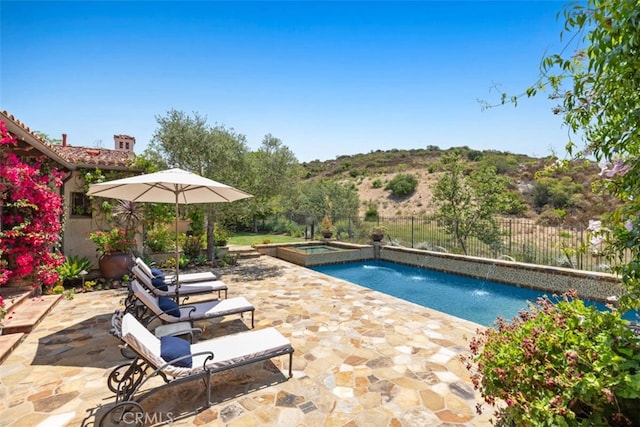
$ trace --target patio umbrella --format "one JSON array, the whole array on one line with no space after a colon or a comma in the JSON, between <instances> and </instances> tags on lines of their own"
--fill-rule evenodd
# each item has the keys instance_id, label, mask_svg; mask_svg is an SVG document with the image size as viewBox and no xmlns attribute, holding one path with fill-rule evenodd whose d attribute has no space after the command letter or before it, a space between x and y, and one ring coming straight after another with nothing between
<instances>
[{"instance_id":1,"label":"patio umbrella","mask_svg":"<svg viewBox=\"0 0 640 427\"><path fill-rule=\"evenodd\" d=\"M178 208L180 204L195 204L229 202L254 197L249 194L222 183L217 182L178 168L168 169L168 170L100 183L90 185L87 195L139 202L170 203L175 204L176 218L176 223L175 227L176 233L175 254L176 258L176 281L179 277L178 216Z\"/></svg>"}]
</instances>

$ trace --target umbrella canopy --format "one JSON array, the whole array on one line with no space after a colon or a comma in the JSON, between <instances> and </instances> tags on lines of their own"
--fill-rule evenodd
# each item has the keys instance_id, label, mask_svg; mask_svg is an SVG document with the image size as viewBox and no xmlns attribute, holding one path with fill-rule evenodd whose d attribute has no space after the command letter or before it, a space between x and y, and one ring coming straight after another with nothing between
<instances>
[{"instance_id":1,"label":"umbrella canopy","mask_svg":"<svg viewBox=\"0 0 640 427\"><path fill-rule=\"evenodd\" d=\"M91 185L87 195L139 202L145 202L187 204L229 202L252 197L254 196L229 186L178 168L95 184Z\"/></svg>"},{"instance_id":2,"label":"umbrella canopy","mask_svg":"<svg viewBox=\"0 0 640 427\"><path fill-rule=\"evenodd\" d=\"M178 168L100 183L90 185L87 195L139 202L170 203L175 204L176 216L176 280L179 275L178 222L178 205L183 204L195 204L229 202L249 198L253 196L232 187Z\"/></svg>"}]
</instances>

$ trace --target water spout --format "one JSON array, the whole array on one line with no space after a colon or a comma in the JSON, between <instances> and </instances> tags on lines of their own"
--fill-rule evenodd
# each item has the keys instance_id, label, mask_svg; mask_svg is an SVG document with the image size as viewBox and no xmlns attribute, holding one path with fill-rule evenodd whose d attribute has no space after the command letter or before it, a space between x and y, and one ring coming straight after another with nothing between
<instances>
[{"instance_id":1,"label":"water spout","mask_svg":"<svg viewBox=\"0 0 640 427\"><path fill-rule=\"evenodd\" d=\"M508 255L502 254L496 259L501 260L508 260L506 261L516 262L516 260L512 257Z\"/></svg>"}]
</instances>

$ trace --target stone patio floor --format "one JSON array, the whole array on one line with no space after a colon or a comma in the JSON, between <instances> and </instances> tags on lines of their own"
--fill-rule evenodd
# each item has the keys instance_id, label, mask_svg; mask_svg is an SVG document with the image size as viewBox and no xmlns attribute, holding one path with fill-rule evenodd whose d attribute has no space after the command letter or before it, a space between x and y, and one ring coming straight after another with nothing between
<instances>
[{"instance_id":1,"label":"stone patio floor","mask_svg":"<svg viewBox=\"0 0 640 427\"><path fill-rule=\"evenodd\" d=\"M238 266L214 271L229 285L229 296L244 296L256 306L256 328L273 326L290 339L294 347L293 378L287 380L288 356L231 370L217 375L213 386L214 406L196 410L203 403L204 389L200 380L167 387L151 383L148 398L144 400L147 424L165 423L178 426L488 426L490 410L479 416L474 409L480 400L458 355L467 352L467 337L472 337L478 325L266 256L243 261ZM98 426L102 415L115 399L107 386L107 378L114 367L127 361L119 351L119 340L109 334L111 316L116 309L122 309L126 291L122 289L79 294L72 300L62 300L0 367L0 426ZM199 322L204 339L248 329L250 322L235 315L216 321Z\"/></svg>"}]
</instances>

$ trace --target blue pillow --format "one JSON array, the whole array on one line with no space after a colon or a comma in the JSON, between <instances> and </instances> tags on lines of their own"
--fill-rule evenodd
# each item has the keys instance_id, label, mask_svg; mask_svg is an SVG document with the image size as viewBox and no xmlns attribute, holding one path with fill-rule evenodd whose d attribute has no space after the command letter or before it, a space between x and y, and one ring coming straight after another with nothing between
<instances>
[{"instance_id":1,"label":"blue pillow","mask_svg":"<svg viewBox=\"0 0 640 427\"><path fill-rule=\"evenodd\" d=\"M161 310L167 314L176 317L180 317L180 310L178 304L172 299L168 297L160 296L158 299L158 304Z\"/></svg>"},{"instance_id":2,"label":"blue pillow","mask_svg":"<svg viewBox=\"0 0 640 427\"><path fill-rule=\"evenodd\" d=\"M151 281L152 285L158 289L159 290L167 292L168 291L168 287L166 283L165 282L164 278L158 277L154 277Z\"/></svg>"},{"instance_id":3,"label":"blue pillow","mask_svg":"<svg viewBox=\"0 0 640 427\"><path fill-rule=\"evenodd\" d=\"M164 281L165 277L165 276L163 272L159 269L155 268L151 268L150 270L153 277L154 278L162 278Z\"/></svg>"},{"instance_id":4,"label":"blue pillow","mask_svg":"<svg viewBox=\"0 0 640 427\"><path fill-rule=\"evenodd\" d=\"M166 362L170 362L178 358L189 355L190 356L170 364L175 366L188 368L192 368L192 361L190 343L183 339L172 336L164 336L160 338L161 344L161 356Z\"/></svg>"}]
</instances>

